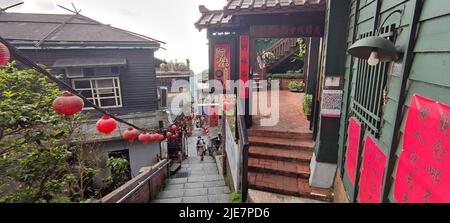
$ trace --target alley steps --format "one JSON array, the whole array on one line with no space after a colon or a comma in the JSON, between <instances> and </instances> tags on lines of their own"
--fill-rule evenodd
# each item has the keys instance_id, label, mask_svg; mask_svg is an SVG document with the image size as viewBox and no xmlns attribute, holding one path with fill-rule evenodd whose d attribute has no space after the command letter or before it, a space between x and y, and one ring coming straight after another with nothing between
<instances>
[{"instance_id":1,"label":"alley steps","mask_svg":"<svg viewBox=\"0 0 450 223\"><path fill-rule=\"evenodd\" d=\"M251 134L250 133L249 141L251 146L259 146L275 148L286 149L299 150L303 150L312 151L314 147L314 143L311 141L306 141L294 139L289 139L270 136L269 134L266 136L255 136Z\"/></svg>"},{"instance_id":2,"label":"alley steps","mask_svg":"<svg viewBox=\"0 0 450 223\"><path fill-rule=\"evenodd\" d=\"M317 188L314 188L309 185L308 179L296 177L284 176L276 174L265 173L261 173L249 172L249 187L254 189L287 195L297 196L312 199L323 201L331 201L332 197L332 194L329 190Z\"/></svg>"},{"instance_id":3,"label":"alley steps","mask_svg":"<svg viewBox=\"0 0 450 223\"><path fill-rule=\"evenodd\" d=\"M312 133L308 130L291 132L280 129L273 129L255 128L249 130L249 140L250 144L248 164L249 170L248 176L249 188L256 190L283 195L294 196L301 198L328 202L332 200L332 195L330 191L325 189L314 188L309 185L310 169L310 164L314 147L314 143L312 139Z\"/></svg>"},{"instance_id":4,"label":"alley steps","mask_svg":"<svg viewBox=\"0 0 450 223\"><path fill-rule=\"evenodd\" d=\"M251 135L254 136L260 136L265 137L269 136L278 138L289 139L308 140L312 140L312 133L311 131L299 132L292 132L288 130L283 131L277 130L267 130L255 129L251 131ZM254 119L258 121L260 120Z\"/></svg>"},{"instance_id":5,"label":"alley steps","mask_svg":"<svg viewBox=\"0 0 450 223\"><path fill-rule=\"evenodd\" d=\"M303 150L292 150L288 149L282 150L278 148L264 147L256 146L252 146L249 150L249 157L251 158L255 158L268 159L278 161L288 161L301 163L305 163L309 165L312 156L312 152Z\"/></svg>"},{"instance_id":6,"label":"alley steps","mask_svg":"<svg viewBox=\"0 0 450 223\"><path fill-rule=\"evenodd\" d=\"M249 164L248 162L249 170L258 173L270 173L285 176L299 177L302 178L309 179L310 176L309 163L301 163L285 161L280 161L269 159L253 158L249 158Z\"/></svg>"}]
</instances>

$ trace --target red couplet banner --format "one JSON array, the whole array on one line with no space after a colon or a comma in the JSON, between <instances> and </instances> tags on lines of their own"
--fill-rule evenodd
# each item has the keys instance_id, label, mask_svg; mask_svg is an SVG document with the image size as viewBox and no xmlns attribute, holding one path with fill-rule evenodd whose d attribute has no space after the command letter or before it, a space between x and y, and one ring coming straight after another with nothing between
<instances>
[{"instance_id":1,"label":"red couplet banner","mask_svg":"<svg viewBox=\"0 0 450 223\"><path fill-rule=\"evenodd\" d=\"M214 47L214 79L217 80L221 80L223 84L223 87L227 88L226 87L226 81L231 79L230 78L231 68L231 64L230 60L231 60L230 44L216 44ZM224 88L217 86L215 86L216 90L221 90Z\"/></svg>"},{"instance_id":2,"label":"red couplet banner","mask_svg":"<svg viewBox=\"0 0 450 223\"><path fill-rule=\"evenodd\" d=\"M351 117L350 120L348 134L349 134L348 139L348 144L346 154L346 160L345 167L347 175L348 176L353 187L355 186L356 171L359 154L358 153L360 142L361 127L358 123L354 118L355 117Z\"/></svg>"},{"instance_id":3,"label":"red couplet banner","mask_svg":"<svg viewBox=\"0 0 450 223\"><path fill-rule=\"evenodd\" d=\"M247 35L242 35L244 36L240 36L240 80L244 83L246 83L249 79L249 43L250 45L249 36ZM248 96L248 88L240 88L240 92L241 98L247 98Z\"/></svg>"},{"instance_id":4,"label":"red couplet banner","mask_svg":"<svg viewBox=\"0 0 450 223\"><path fill-rule=\"evenodd\" d=\"M403 142L403 148L398 163L397 171L394 184L394 196L397 202L402 203L417 203L430 202L435 203L450 202L450 131L449 127L450 123L450 106L442 104L430 99L415 94L413 95L407 117Z\"/></svg>"},{"instance_id":5,"label":"red couplet banner","mask_svg":"<svg viewBox=\"0 0 450 223\"><path fill-rule=\"evenodd\" d=\"M209 112L210 122L210 127L216 127L218 126L219 116L219 106L210 106Z\"/></svg>"},{"instance_id":6,"label":"red couplet banner","mask_svg":"<svg viewBox=\"0 0 450 223\"><path fill-rule=\"evenodd\" d=\"M386 161L386 156L380 149L370 136L367 136L364 148L364 152L361 176L360 180L359 195L359 202L364 203L377 203L381 202L382 194L382 186L385 169Z\"/></svg>"}]
</instances>

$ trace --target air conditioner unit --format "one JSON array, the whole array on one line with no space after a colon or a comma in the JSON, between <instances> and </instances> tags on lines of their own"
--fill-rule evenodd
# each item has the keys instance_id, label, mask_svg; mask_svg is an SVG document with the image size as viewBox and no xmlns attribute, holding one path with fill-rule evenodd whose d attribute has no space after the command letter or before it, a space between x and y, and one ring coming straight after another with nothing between
<instances>
[{"instance_id":1,"label":"air conditioner unit","mask_svg":"<svg viewBox=\"0 0 450 223\"><path fill-rule=\"evenodd\" d=\"M168 88L166 87L159 87L158 90L158 95L159 107L162 108L167 108L168 106Z\"/></svg>"}]
</instances>

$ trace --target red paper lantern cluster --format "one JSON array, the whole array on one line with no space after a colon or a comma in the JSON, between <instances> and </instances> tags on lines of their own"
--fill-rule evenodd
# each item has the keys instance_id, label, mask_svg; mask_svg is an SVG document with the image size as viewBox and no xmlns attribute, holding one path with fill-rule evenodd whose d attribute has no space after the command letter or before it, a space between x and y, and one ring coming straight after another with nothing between
<instances>
[{"instance_id":1,"label":"red paper lantern cluster","mask_svg":"<svg viewBox=\"0 0 450 223\"><path fill-rule=\"evenodd\" d=\"M6 65L10 59L10 54L9 50L4 44L0 43L0 65Z\"/></svg>"},{"instance_id":2,"label":"red paper lantern cluster","mask_svg":"<svg viewBox=\"0 0 450 223\"><path fill-rule=\"evenodd\" d=\"M97 121L96 126L96 127L99 132L104 134L107 135L111 134L117 127L117 122L109 116L104 115L102 118Z\"/></svg>"},{"instance_id":3,"label":"red paper lantern cluster","mask_svg":"<svg viewBox=\"0 0 450 223\"><path fill-rule=\"evenodd\" d=\"M123 135L122 133L124 139L130 142L134 142L135 139L138 138L139 134L139 131L133 128L129 128L123 132Z\"/></svg>"},{"instance_id":4,"label":"red paper lantern cluster","mask_svg":"<svg viewBox=\"0 0 450 223\"><path fill-rule=\"evenodd\" d=\"M81 111L84 106L84 104L83 100L79 97L69 92L64 92L64 93L53 101L52 106L55 111L60 114L67 117L70 117L77 113Z\"/></svg>"}]
</instances>

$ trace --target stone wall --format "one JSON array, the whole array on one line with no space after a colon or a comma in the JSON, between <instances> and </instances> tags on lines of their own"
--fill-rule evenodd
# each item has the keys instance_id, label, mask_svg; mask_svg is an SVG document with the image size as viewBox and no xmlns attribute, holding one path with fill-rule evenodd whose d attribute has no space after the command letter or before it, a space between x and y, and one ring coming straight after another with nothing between
<instances>
[{"instance_id":1,"label":"stone wall","mask_svg":"<svg viewBox=\"0 0 450 223\"><path fill-rule=\"evenodd\" d=\"M142 168L140 174L123 185L102 198L100 201L102 203L115 203L119 201L122 203L149 203L162 189L164 185L166 179L169 175L169 168L170 160L162 160L153 166L147 167ZM129 195L128 197L124 198L128 193ZM142 185L139 187L137 186Z\"/></svg>"}]
</instances>

